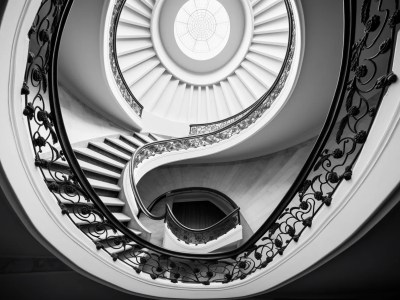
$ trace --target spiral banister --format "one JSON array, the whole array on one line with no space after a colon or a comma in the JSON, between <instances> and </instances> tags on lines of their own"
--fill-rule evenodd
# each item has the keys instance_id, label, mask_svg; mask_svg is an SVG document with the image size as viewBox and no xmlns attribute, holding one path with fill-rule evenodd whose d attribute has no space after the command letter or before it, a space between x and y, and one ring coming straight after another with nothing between
<instances>
[{"instance_id":1,"label":"spiral banister","mask_svg":"<svg viewBox=\"0 0 400 300\"><path fill-rule=\"evenodd\" d=\"M397 27L400 22L399 1L344 1L345 27L342 64L336 92L326 122L310 155L294 183L271 215L254 235L240 247L230 252L203 255L175 252L158 247L140 238L117 220L102 202L88 181L77 160L68 139L64 124L58 96L57 69L58 50L63 29L72 0L44 0L29 33L30 44L24 81L21 91L25 104L23 113L26 117L35 157L35 162L55 200L59 203L62 213L78 226L77 219L92 227L88 231L81 231L100 249L109 253L112 258L128 265L136 272L149 274L152 279L163 279L173 282L209 284L214 283L226 283L245 278L255 272L268 266L277 255L283 255L287 246L298 241L306 228L312 227L314 217L326 206L334 204L335 191L342 181L352 179L352 168L361 151L387 88L398 78L391 72ZM212 135L202 135L194 137L156 142L139 149L132 160L131 170L153 155L161 155L173 149L174 143L182 150L198 145L210 145L208 138ZM76 198L69 211L60 199L65 194ZM66 160L69 168L61 170L52 168L60 160ZM242 118L228 126L230 130L244 125ZM50 160L43 157L44 150L51 154ZM117 254L108 252L109 248L121 250ZM139 201L137 190L133 179L134 194ZM216 133L222 139L225 128ZM45 175L50 173L51 180ZM49 101L50 109L46 107ZM103 240L99 243L100 235Z\"/></svg>"},{"instance_id":2,"label":"spiral banister","mask_svg":"<svg viewBox=\"0 0 400 300\"><path fill-rule=\"evenodd\" d=\"M165 220L167 226L175 236L179 240L181 240L187 244L192 244L196 245L201 244L206 244L209 242L217 239L221 236L240 225L240 210L241 209L237 208L231 212L222 219L216 223L206 228L200 229L193 229L188 227L184 225L176 218L168 204L167 205L167 211L166 215Z\"/></svg>"}]
</instances>

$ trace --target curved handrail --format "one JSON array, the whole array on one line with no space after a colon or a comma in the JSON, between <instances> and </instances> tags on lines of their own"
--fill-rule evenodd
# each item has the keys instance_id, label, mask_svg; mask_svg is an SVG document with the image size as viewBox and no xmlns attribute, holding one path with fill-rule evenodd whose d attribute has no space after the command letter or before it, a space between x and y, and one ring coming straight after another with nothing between
<instances>
[{"instance_id":1,"label":"curved handrail","mask_svg":"<svg viewBox=\"0 0 400 300\"><path fill-rule=\"evenodd\" d=\"M278 83L279 83L284 72L286 72L285 67L288 63L290 48L293 43L292 38L294 26L293 25L293 17L290 5L288 0L285 0L285 4L288 12L289 24L289 28L288 47L286 55L281 68L275 80L269 89L256 101L248 107L232 116L219 120L213 122L192 124L189 125L189 135L195 135L211 133L223 129L233 123L240 119L249 113L254 112L263 102L267 97L271 95Z\"/></svg>"},{"instance_id":2,"label":"curved handrail","mask_svg":"<svg viewBox=\"0 0 400 300\"><path fill-rule=\"evenodd\" d=\"M147 210L151 211L154 206L161 200L167 197L172 196L183 193L196 192L200 191L204 193L209 193L213 195L214 196L218 196L224 201L230 204L232 208L238 208L238 206L233 200L223 193L219 191L210 188L202 187L187 187L189 188L184 188L176 189L166 192L157 197L148 205ZM141 213L140 211L139 214Z\"/></svg>"},{"instance_id":3,"label":"curved handrail","mask_svg":"<svg viewBox=\"0 0 400 300\"><path fill-rule=\"evenodd\" d=\"M57 61L61 35L72 0L46 0L41 4L51 3L55 11L53 20L40 21L39 13L29 33L30 41L38 44L30 49L24 82L21 92L25 100L24 114L27 120L37 166L44 176L50 190L59 202L62 213L68 215L76 225L76 218L94 227L91 232L83 232L101 249L108 252L115 260L119 259L137 272L148 272L153 279L162 278L167 280L207 284L214 282L224 283L243 278L268 265L276 255L282 255L289 243L297 241L305 229L312 226L313 217L324 207L331 204L334 192L343 180L350 180L352 175L351 169L363 147L386 88L397 79L391 71L396 30L396 26L400 21L398 10L398 0L385 2L390 7L382 10L382 0L377 4L367 1L362 4L361 28L357 31L362 37L356 42L355 38L356 26L355 12L356 2L344 1L345 11L345 31L342 66L335 96L325 124L315 146L301 172L276 209L255 234L239 248L228 252L200 255L170 251L154 245L138 237L117 220L99 198L80 167L69 142L63 121L57 88ZM63 193L76 197L69 210L58 198ZM52 166L60 159L67 159L70 170L53 170ZM375 108L365 100L369 94L378 94L379 100ZM42 147L48 147L52 155L50 162L42 158ZM329 139L336 141L336 148L326 149ZM111 254L107 247L123 250L120 254ZM136 243L134 252L127 247L131 241ZM46 107L47 86L51 112ZM372 71L362 63L369 60ZM63 151L53 146L59 142ZM374 61L378 56L380 60L379 66ZM98 242L99 237L103 239L103 243ZM373 4L377 9L372 12ZM51 179L45 177L50 173Z\"/></svg>"},{"instance_id":4,"label":"curved handrail","mask_svg":"<svg viewBox=\"0 0 400 300\"><path fill-rule=\"evenodd\" d=\"M190 228L184 225L176 218L171 209L167 203L166 208L166 223L168 227L171 231L178 239L182 240L187 243L191 243L191 236L193 236L196 242L192 244L205 244L210 241L214 240L225 234L232 229L233 229L238 225L240 225L240 213L239 215L240 208L237 208L220 220L214 224L206 228L200 229L196 229ZM227 227L221 228L221 226L234 217L235 218L233 222ZM178 235L178 230L181 230L179 237ZM177 229L173 227L177 227Z\"/></svg>"},{"instance_id":5,"label":"curved handrail","mask_svg":"<svg viewBox=\"0 0 400 300\"><path fill-rule=\"evenodd\" d=\"M143 105L138 101L129 88L127 88L127 84L120 68L116 52L116 40L118 24L117 20L119 20L122 9L124 7L126 0L116 0L113 11L111 21L111 25L109 31L109 56L110 64L115 81L123 97L137 115L141 118L143 110Z\"/></svg>"},{"instance_id":6,"label":"curved handrail","mask_svg":"<svg viewBox=\"0 0 400 300\"><path fill-rule=\"evenodd\" d=\"M197 233L204 232L208 231L222 223L231 217L232 215L237 214L240 210L240 208L237 208L231 212L223 218L214 224L208 227L201 229L194 229L186 226L181 223L175 216L172 211L172 210L168 204L167 207L167 211L168 211L167 215L177 224L183 229L189 231Z\"/></svg>"}]
</instances>

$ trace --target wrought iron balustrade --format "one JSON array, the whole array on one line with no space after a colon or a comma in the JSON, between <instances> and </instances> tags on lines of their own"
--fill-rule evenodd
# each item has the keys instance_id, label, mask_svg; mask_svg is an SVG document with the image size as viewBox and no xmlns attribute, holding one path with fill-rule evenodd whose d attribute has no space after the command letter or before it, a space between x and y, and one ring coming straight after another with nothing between
<instances>
[{"instance_id":1,"label":"wrought iron balustrade","mask_svg":"<svg viewBox=\"0 0 400 300\"><path fill-rule=\"evenodd\" d=\"M257 232L241 247L230 252L199 255L170 251L156 246L138 237L115 218L96 194L80 167L69 142L64 125L57 91L57 57L62 31L73 0L44 0L28 34L30 41L25 77L21 92L24 103L24 110L35 155L35 163L41 172L48 187L65 215L80 228L78 221L87 225L82 231L100 251L107 251L114 260L129 265L134 271L146 273L153 279L161 279L173 282L208 284L213 283L226 283L245 278L258 270L268 267L277 255L283 255L288 245L297 242L306 228L311 227L318 212L327 206L335 204L335 191L344 180L351 180L353 166L362 150L386 90L398 78L392 72L392 62L398 24L400 20L398 0L362 1L344 1L345 27L342 67L337 89L327 120L316 143L306 163L293 184L278 206ZM233 123L224 129L212 134L152 143L139 149L131 167L136 167L145 159L168 152L209 145L235 134L250 124L242 120ZM60 170L53 166L60 160L67 160L68 168ZM70 201L70 209L65 206L65 201ZM134 184L135 196L139 195ZM117 254L109 249L119 250ZM252 115L255 120L260 116Z\"/></svg>"}]
</instances>

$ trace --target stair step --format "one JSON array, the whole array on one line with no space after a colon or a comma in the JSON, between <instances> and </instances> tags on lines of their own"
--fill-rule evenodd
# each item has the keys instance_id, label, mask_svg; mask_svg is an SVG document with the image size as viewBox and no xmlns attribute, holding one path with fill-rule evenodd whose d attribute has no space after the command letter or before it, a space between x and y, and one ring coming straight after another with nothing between
<instances>
[{"instance_id":1,"label":"stair step","mask_svg":"<svg viewBox=\"0 0 400 300\"><path fill-rule=\"evenodd\" d=\"M106 138L106 140L105 141L123 149L126 151L131 153L132 154L137 150L121 140L117 138Z\"/></svg>"},{"instance_id":2,"label":"stair step","mask_svg":"<svg viewBox=\"0 0 400 300\"><path fill-rule=\"evenodd\" d=\"M137 1L133 2L135 3L130 3L130 1L129 0L125 2L125 7L127 7L133 11L139 14L148 19L151 19L151 13L141 2Z\"/></svg>"},{"instance_id":3,"label":"stair step","mask_svg":"<svg viewBox=\"0 0 400 300\"><path fill-rule=\"evenodd\" d=\"M225 81L221 81L221 86L226 102L229 107L230 115L234 115L238 113L244 109L244 108L236 97L236 96L229 83L230 82Z\"/></svg>"},{"instance_id":4,"label":"stair step","mask_svg":"<svg viewBox=\"0 0 400 300\"><path fill-rule=\"evenodd\" d=\"M118 185L98 180L90 178L86 178L91 186L95 189L99 189L108 191L119 192L121 189ZM53 173L52 171L53 177L50 173L48 170L44 170L44 174L47 181L52 182L56 181L57 182L61 182L63 181L59 178L55 179L53 176L55 175L54 171Z\"/></svg>"},{"instance_id":5,"label":"stair step","mask_svg":"<svg viewBox=\"0 0 400 300\"><path fill-rule=\"evenodd\" d=\"M253 38L253 44L259 44L274 45L283 47L287 48L286 47L288 43L288 33L286 32L279 32L281 33L266 34L262 35L258 35ZM286 48L281 50L286 52Z\"/></svg>"},{"instance_id":6,"label":"stair step","mask_svg":"<svg viewBox=\"0 0 400 300\"><path fill-rule=\"evenodd\" d=\"M149 73L153 71L160 63L159 59L156 57L152 57L136 65L135 66L124 71L124 76L127 83L130 87L134 85L138 82L145 76ZM137 95L136 90L132 88L131 89L132 91L135 95Z\"/></svg>"},{"instance_id":7,"label":"stair step","mask_svg":"<svg viewBox=\"0 0 400 300\"><path fill-rule=\"evenodd\" d=\"M141 0L148 8L153 9L154 3L150 0Z\"/></svg>"},{"instance_id":8,"label":"stair step","mask_svg":"<svg viewBox=\"0 0 400 300\"><path fill-rule=\"evenodd\" d=\"M108 190L109 191L119 192L121 189L118 185L101 181L94 179L88 178L88 180L92 187L96 189Z\"/></svg>"},{"instance_id":9,"label":"stair step","mask_svg":"<svg viewBox=\"0 0 400 300\"><path fill-rule=\"evenodd\" d=\"M256 79L251 75L244 69L240 68L235 71L235 72L238 77L247 88L249 92L253 95L255 99L259 99L264 93L265 91L265 87Z\"/></svg>"},{"instance_id":10,"label":"stair step","mask_svg":"<svg viewBox=\"0 0 400 300\"><path fill-rule=\"evenodd\" d=\"M260 18L256 18L254 25L255 27L258 26L284 18L287 18L287 13L286 11L278 15L275 15L271 17L264 17L262 14Z\"/></svg>"},{"instance_id":11,"label":"stair step","mask_svg":"<svg viewBox=\"0 0 400 300\"><path fill-rule=\"evenodd\" d=\"M143 142L132 136L121 136L122 138L135 145L136 145L137 148L143 146L144 144Z\"/></svg>"},{"instance_id":12,"label":"stair step","mask_svg":"<svg viewBox=\"0 0 400 300\"><path fill-rule=\"evenodd\" d=\"M280 69L281 69L282 63L267 57L254 53L249 52L246 56L246 59L257 65L275 76L278 76Z\"/></svg>"},{"instance_id":13,"label":"stair step","mask_svg":"<svg viewBox=\"0 0 400 300\"><path fill-rule=\"evenodd\" d=\"M164 72L157 80L153 85L153 87L147 90L145 94L141 97L140 101L143 106L147 109L154 112L154 108L160 106L159 101L165 97L166 89L172 77L172 75L167 72Z\"/></svg>"},{"instance_id":14,"label":"stair step","mask_svg":"<svg viewBox=\"0 0 400 300\"><path fill-rule=\"evenodd\" d=\"M90 144L91 144L98 148L110 153L111 154L121 158L122 159L126 161L129 161L131 158L131 156L127 155L124 153L104 143L100 142L90 142Z\"/></svg>"},{"instance_id":15,"label":"stair step","mask_svg":"<svg viewBox=\"0 0 400 300\"><path fill-rule=\"evenodd\" d=\"M228 81L230 82L230 85L236 96L236 97L240 102L243 108L247 108L249 106L257 100L248 90L247 88L237 76L235 73L233 76L228 77Z\"/></svg>"},{"instance_id":16,"label":"stair step","mask_svg":"<svg viewBox=\"0 0 400 300\"><path fill-rule=\"evenodd\" d=\"M111 171L93 164L80 160L78 160L80 166L82 170L91 172L105 176L116 179L119 179L121 175L121 174L114 172ZM66 161L59 160L57 163L57 164L69 167L69 163Z\"/></svg>"},{"instance_id":17,"label":"stair step","mask_svg":"<svg viewBox=\"0 0 400 300\"><path fill-rule=\"evenodd\" d=\"M271 1L264 1L259 4L254 10L254 17L255 17L261 14L270 9L274 6L283 1L281 0L275 0Z\"/></svg>"},{"instance_id":18,"label":"stair step","mask_svg":"<svg viewBox=\"0 0 400 300\"><path fill-rule=\"evenodd\" d=\"M286 49L283 50L280 46L270 45L256 44L252 44L249 49L249 53L256 53L265 56L283 63L284 60L286 55Z\"/></svg>"},{"instance_id":19,"label":"stair step","mask_svg":"<svg viewBox=\"0 0 400 300\"><path fill-rule=\"evenodd\" d=\"M90 228L86 228L82 230L84 232L93 238L94 241L102 241L108 238L109 239L120 237L123 237L124 235L123 233L117 230L115 233L113 229L108 229L103 232L104 233L99 234L95 232L92 235ZM141 234L141 232L136 230L130 229L128 229L137 235L140 236Z\"/></svg>"},{"instance_id":20,"label":"stair step","mask_svg":"<svg viewBox=\"0 0 400 300\"><path fill-rule=\"evenodd\" d=\"M276 77L263 69L257 65L247 60L246 60L242 62L241 66L256 79L267 89L269 89L272 85Z\"/></svg>"},{"instance_id":21,"label":"stair step","mask_svg":"<svg viewBox=\"0 0 400 300\"><path fill-rule=\"evenodd\" d=\"M87 225L91 225L102 222L102 218L98 215L94 213L89 216L87 220L81 217L81 218L70 212L69 216L73 221L76 225L80 226ZM112 213L117 219L119 221L125 223L130 221L131 219L130 217L122 213Z\"/></svg>"},{"instance_id":22,"label":"stair step","mask_svg":"<svg viewBox=\"0 0 400 300\"><path fill-rule=\"evenodd\" d=\"M186 83L180 83L174 96L174 101L171 102L168 109L166 113L166 118L171 118L176 120L179 121L179 119L180 113L185 103L184 98L186 87Z\"/></svg>"},{"instance_id":23,"label":"stair step","mask_svg":"<svg viewBox=\"0 0 400 300\"><path fill-rule=\"evenodd\" d=\"M112 246L106 247L105 246L105 250L111 254L115 254L114 255L122 253L133 249L137 244L135 242L131 242L125 245L126 246L119 245L119 248L116 244L115 248L111 247Z\"/></svg>"},{"instance_id":24,"label":"stair step","mask_svg":"<svg viewBox=\"0 0 400 300\"><path fill-rule=\"evenodd\" d=\"M101 154L90 149L86 148L75 148L74 151L81 154L91 158L99 161L103 163L108 164L114 167L122 169L126 166L125 165L119 162Z\"/></svg>"},{"instance_id":25,"label":"stair step","mask_svg":"<svg viewBox=\"0 0 400 300\"><path fill-rule=\"evenodd\" d=\"M152 66L152 69L133 84L129 86L133 92L135 96L139 101L140 102L142 97L144 96L149 89L153 88L154 84L162 75L165 71L165 69L162 65L158 64L156 66Z\"/></svg>"},{"instance_id":26,"label":"stair step","mask_svg":"<svg viewBox=\"0 0 400 300\"><path fill-rule=\"evenodd\" d=\"M165 138L160 136L161 135L159 135L152 133L148 133L148 136L154 141L160 141L165 140Z\"/></svg>"},{"instance_id":27,"label":"stair step","mask_svg":"<svg viewBox=\"0 0 400 300\"><path fill-rule=\"evenodd\" d=\"M135 136L139 139L145 144L149 143L154 142L150 137L145 134L136 132L135 131L134 136Z\"/></svg>"},{"instance_id":28,"label":"stair step","mask_svg":"<svg viewBox=\"0 0 400 300\"><path fill-rule=\"evenodd\" d=\"M117 55L118 57L126 55L144 50L153 47L150 37L145 39L125 40L126 39L118 40L116 47L117 47Z\"/></svg>"},{"instance_id":29,"label":"stair step","mask_svg":"<svg viewBox=\"0 0 400 300\"><path fill-rule=\"evenodd\" d=\"M120 57L118 60L118 62L120 66L121 72L125 74L128 70L133 68L144 62L153 58L156 54L153 49L146 49L141 51Z\"/></svg>"},{"instance_id":30,"label":"stair step","mask_svg":"<svg viewBox=\"0 0 400 300\"><path fill-rule=\"evenodd\" d=\"M130 16L126 16L128 17L121 17L119 20L120 23L123 23L135 26L147 28L150 28L150 22L147 22L143 20L139 20L136 18L132 18L131 20Z\"/></svg>"},{"instance_id":31,"label":"stair step","mask_svg":"<svg viewBox=\"0 0 400 300\"><path fill-rule=\"evenodd\" d=\"M60 193L59 196L60 194L59 200L64 204L68 205L75 204L90 205L94 205L93 203L89 202L86 201L83 196L77 197L79 196L70 196L64 193ZM118 198L111 197L99 196L100 199L105 205L110 206L117 206L121 207L125 205L124 201L123 201Z\"/></svg>"}]
</instances>

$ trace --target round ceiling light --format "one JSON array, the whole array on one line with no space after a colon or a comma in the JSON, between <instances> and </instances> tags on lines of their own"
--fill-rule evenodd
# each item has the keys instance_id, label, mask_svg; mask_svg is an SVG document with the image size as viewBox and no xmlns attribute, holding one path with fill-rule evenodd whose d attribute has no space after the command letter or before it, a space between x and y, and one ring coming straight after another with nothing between
<instances>
[{"instance_id":1,"label":"round ceiling light","mask_svg":"<svg viewBox=\"0 0 400 300\"><path fill-rule=\"evenodd\" d=\"M183 53L189 57L196 60L208 60L213 58L219 54L224 48L228 41L230 33L230 21L228 13L222 5L217 0L189 0L179 10L174 23L174 35L178 46Z\"/></svg>"}]
</instances>

